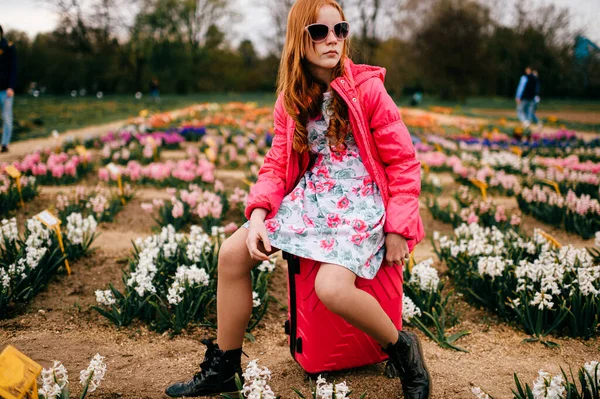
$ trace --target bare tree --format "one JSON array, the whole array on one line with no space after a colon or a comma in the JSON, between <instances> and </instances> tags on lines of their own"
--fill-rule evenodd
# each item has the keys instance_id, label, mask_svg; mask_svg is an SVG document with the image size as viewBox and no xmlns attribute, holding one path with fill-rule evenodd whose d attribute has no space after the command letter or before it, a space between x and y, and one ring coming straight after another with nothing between
<instances>
[{"instance_id":1,"label":"bare tree","mask_svg":"<svg viewBox=\"0 0 600 399\"><path fill-rule=\"evenodd\" d=\"M263 35L263 38L266 43L270 43L271 47L269 51L277 55L281 54L285 42L285 38L287 27L287 20L290 9L295 2L295 0L255 0L255 4L266 9L269 13L275 32Z\"/></svg>"},{"instance_id":2,"label":"bare tree","mask_svg":"<svg viewBox=\"0 0 600 399\"><path fill-rule=\"evenodd\" d=\"M363 61L372 62L374 56L377 48L382 39L389 36L393 31L392 27L398 14L398 0L349 0L345 2L345 12L351 23L353 35L358 41L359 58L363 58Z\"/></svg>"},{"instance_id":3,"label":"bare tree","mask_svg":"<svg viewBox=\"0 0 600 399\"><path fill-rule=\"evenodd\" d=\"M542 34L549 44L558 45L566 42L570 43L573 39L574 35L570 28L570 14L568 8L559 8L552 4L548 5L537 6L529 1L515 2L516 20L516 26L517 31L522 32L528 28L531 27Z\"/></svg>"},{"instance_id":4,"label":"bare tree","mask_svg":"<svg viewBox=\"0 0 600 399\"><path fill-rule=\"evenodd\" d=\"M226 0L187 0L195 2L195 8L193 18L194 19L188 22L188 31L190 34L190 42L197 44L202 42L210 25L219 25L227 19L236 18L237 14L230 8L230 1Z\"/></svg>"},{"instance_id":5,"label":"bare tree","mask_svg":"<svg viewBox=\"0 0 600 399\"><path fill-rule=\"evenodd\" d=\"M47 5L58 14L60 22L60 27L67 31L74 33L83 39L85 38L90 39L88 36L91 29L98 30L101 34L101 39L106 43L112 38L121 36L127 33L138 10L136 6L137 0L37 0L42 4Z\"/></svg>"}]
</instances>

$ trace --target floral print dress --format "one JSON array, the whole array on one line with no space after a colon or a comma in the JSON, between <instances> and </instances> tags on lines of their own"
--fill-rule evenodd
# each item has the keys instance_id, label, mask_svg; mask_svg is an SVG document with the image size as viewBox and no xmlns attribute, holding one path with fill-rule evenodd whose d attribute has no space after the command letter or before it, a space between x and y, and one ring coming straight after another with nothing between
<instances>
[{"instance_id":1,"label":"floral print dress","mask_svg":"<svg viewBox=\"0 0 600 399\"><path fill-rule=\"evenodd\" d=\"M265 224L271 245L292 254L322 262L340 265L350 270L360 277L368 279L374 278L382 263L385 249L385 237L383 229L385 218L385 208L379 189L368 173L360 157L358 148L351 133L346 136L345 149L336 152L330 149L329 142L326 136L329 124L331 93L327 91L324 95L321 116L315 120L309 120L307 127L311 156L316 158L312 167L305 172L292 192L285 196L277 213L273 218L265 220Z\"/></svg>"}]
</instances>

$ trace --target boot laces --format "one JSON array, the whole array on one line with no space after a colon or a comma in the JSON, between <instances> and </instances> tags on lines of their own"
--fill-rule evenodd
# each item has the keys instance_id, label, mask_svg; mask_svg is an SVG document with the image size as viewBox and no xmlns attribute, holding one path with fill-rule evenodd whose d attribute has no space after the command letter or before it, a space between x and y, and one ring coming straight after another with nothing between
<instances>
[{"instance_id":1,"label":"boot laces","mask_svg":"<svg viewBox=\"0 0 600 399\"><path fill-rule=\"evenodd\" d=\"M219 359L218 352L217 354L218 349L217 345L213 343L213 341L208 339L204 339L200 342L206 346L207 348L204 359L200 364L200 371L194 374L194 379L204 379L210 369L215 369L218 365Z\"/></svg>"}]
</instances>

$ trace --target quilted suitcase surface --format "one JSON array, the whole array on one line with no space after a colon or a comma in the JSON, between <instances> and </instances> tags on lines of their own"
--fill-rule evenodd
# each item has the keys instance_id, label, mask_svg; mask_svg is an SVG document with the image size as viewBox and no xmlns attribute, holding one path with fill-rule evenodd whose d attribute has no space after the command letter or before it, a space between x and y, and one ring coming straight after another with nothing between
<instances>
[{"instance_id":1,"label":"quilted suitcase surface","mask_svg":"<svg viewBox=\"0 0 600 399\"><path fill-rule=\"evenodd\" d=\"M295 256L285 252L283 255L288 264L288 319L285 326L289 339L291 355L307 373L314 374L363 366L378 363L388 359L382 351L378 343L369 336L346 322L343 318L329 311L315 293L314 285L320 262ZM367 292L376 298L395 325L400 331L402 324L402 267L382 266L373 280L357 278L355 283L357 287Z\"/></svg>"}]
</instances>

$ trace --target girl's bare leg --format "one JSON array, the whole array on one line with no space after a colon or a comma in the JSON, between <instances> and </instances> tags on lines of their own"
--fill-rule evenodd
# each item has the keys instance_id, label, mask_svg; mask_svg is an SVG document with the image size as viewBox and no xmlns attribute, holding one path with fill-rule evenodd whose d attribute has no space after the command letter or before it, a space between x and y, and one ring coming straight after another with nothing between
<instances>
[{"instance_id":1,"label":"girl's bare leg","mask_svg":"<svg viewBox=\"0 0 600 399\"><path fill-rule=\"evenodd\" d=\"M217 299L217 343L222 351L242 348L243 339L252 311L252 301L251 270L260 263L251 258L246 243L248 229L241 227L223 243L219 251L218 268ZM269 255L279 250L274 248L269 254L259 242L259 250Z\"/></svg>"},{"instance_id":2,"label":"girl's bare leg","mask_svg":"<svg viewBox=\"0 0 600 399\"><path fill-rule=\"evenodd\" d=\"M333 264L322 264L318 272L315 283L315 291L319 298L329 310L341 316L349 323L372 337L385 349L389 343L396 343L398 339L398 331L391 320L374 297L366 292L355 287L356 274L341 266Z\"/></svg>"}]
</instances>

